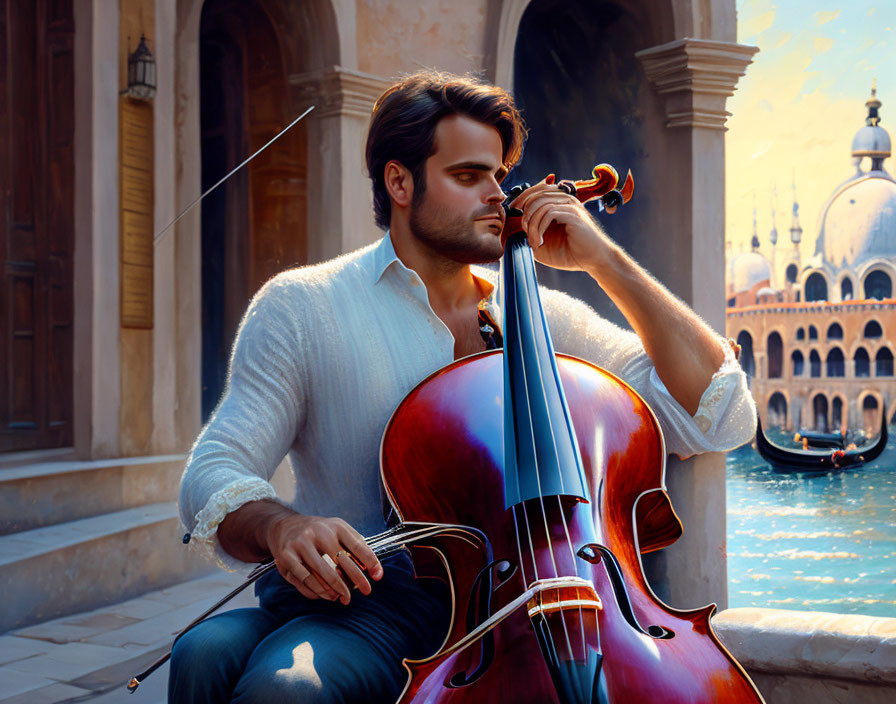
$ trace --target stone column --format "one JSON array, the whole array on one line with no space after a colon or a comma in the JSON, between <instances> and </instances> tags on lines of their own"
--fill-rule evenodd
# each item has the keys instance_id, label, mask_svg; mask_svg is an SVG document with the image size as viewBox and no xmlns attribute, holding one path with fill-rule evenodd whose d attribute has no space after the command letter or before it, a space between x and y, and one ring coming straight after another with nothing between
<instances>
[{"instance_id":1,"label":"stone column","mask_svg":"<svg viewBox=\"0 0 896 704\"><path fill-rule=\"evenodd\" d=\"M154 244L154 301L152 439L152 452L156 454L182 451L189 447L187 438L181 443L173 411L178 405L177 355L171 351L179 349L177 337L177 281L176 238L174 230L168 230ZM177 186L175 175L178 169L175 114L176 92L175 58L176 54L176 7L166 0L155 0L155 31L154 42L157 88L154 103L154 234L176 218ZM195 430L195 420L188 431ZM197 327L196 337L200 337ZM201 274L192 278L199 279Z\"/></svg>"},{"instance_id":2,"label":"stone column","mask_svg":"<svg viewBox=\"0 0 896 704\"><path fill-rule=\"evenodd\" d=\"M667 185L669 201L678 204L673 217L681 224L664 223L677 272L677 293L720 334L724 334L724 177L726 102L757 49L732 43L694 39L681 39L636 53L661 102L669 132L667 138L678 159ZM691 608L714 602L722 609L727 607L725 454L709 453L684 461L670 455L666 478L672 502L684 526L684 534L676 544L644 560L648 575L659 596L677 608Z\"/></svg>"},{"instance_id":3,"label":"stone column","mask_svg":"<svg viewBox=\"0 0 896 704\"><path fill-rule=\"evenodd\" d=\"M319 262L358 248L377 239L381 234L374 224L371 189L364 162L364 148L371 111L376 100L391 83L384 78L337 66L290 76L289 81L293 89L297 112L314 104L315 108L308 116L308 254L310 263Z\"/></svg>"},{"instance_id":4,"label":"stone column","mask_svg":"<svg viewBox=\"0 0 896 704\"><path fill-rule=\"evenodd\" d=\"M117 456L120 451L119 425L120 387L119 230L118 140L118 40L119 20L118 3L104 3L99 0L77 0L74 6L75 22L75 98L74 207L75 229L74 269L74 442L78 457L87 459Z\"/></svg>"},{"instance_id":5,"label":"stone column","mask_svg":"<svg viewBox=\"0 0 896 704\"><path fill-rule=\"evenodd\" d=\"M162 277L158 282L170 285L171 279L164 270L166 266L172 267L174 287L172 296L158 299L159 308L167 309L158 316L160 341L168 350L167 340L176 339L173 369L163 370L157 384L174 382L173 436L170 440L179 451L189 450L201 427L201 280L202 276L201 241L201 206L196 206L172 227L156 245L157 269ZM174 91L172 114L167 105L161 117L166 128L173 123L174 135L170 145L174 151L174 192L169 195L167 186L160 189L173 203L172 212L183 212L201 193L201 162L199 32L202 0L178 0L174 22L174 65L170 70L162 62L159 79L173 71ZM168 442L163 445L159 434L157 449L167 448Z\"/></svg>"}]
</instances>

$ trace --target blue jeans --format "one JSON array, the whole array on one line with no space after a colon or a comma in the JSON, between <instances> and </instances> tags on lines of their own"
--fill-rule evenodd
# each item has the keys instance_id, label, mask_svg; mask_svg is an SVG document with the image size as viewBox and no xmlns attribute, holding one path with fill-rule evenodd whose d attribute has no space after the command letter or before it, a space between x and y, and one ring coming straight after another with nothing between
<instances>
[{"instance_id":1,"label":"blue jeans","mask_svg":"<svg viewBox=\"0 0 896 704\"><path fill-rule=\"evenodd\" d=\"M168 691L169 704L273 702L277 704L356 703L395 702L407 682L407 672L401 665L403 658L421 658L436 652L446 632L450 613L447 598L415 580L410 557L404 552L383 561L384 577L372 583L373 593L366 597L354 590L349 606L322 600L307 600L275 570L259 580L254 589L261 606L229 611L207 619L178 639L172 652Z\"/></svg>"}]
</instances>

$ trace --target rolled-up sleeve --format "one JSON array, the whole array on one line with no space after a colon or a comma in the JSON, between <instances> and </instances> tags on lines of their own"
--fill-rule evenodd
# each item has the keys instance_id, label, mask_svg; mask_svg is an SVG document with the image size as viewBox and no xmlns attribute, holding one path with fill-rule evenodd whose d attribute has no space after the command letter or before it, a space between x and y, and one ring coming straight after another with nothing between
<instances>
[{"instance_id":1,"label":"rolled-up sleeve","mask_svg":"<svg viewBox=\"0 0 896 704\"><path fill-rule=\"evenodd\" d=\"M542 289L542 296L556 350L585 359L613 373L630 385L642 396L657 416L664 436L667 452L685 458L698 453L731 450L751 440L756 430L756 408L747 384L746 377L728 344L723 342L727 355L702 395L697 411L692 417L665 387L637 335L616 325L601 317L585 303L559 292Z\"/></svg>"},{"instance_id":2,"label":"rolled-up sleeve","mask_svg":"<svg viewBox=\"0 0 896 704\"><path fill-rule=\"evenodd\" d=\"M232 354L226 387L220 403L193 445L181 482L179 504L181 520L192 536L190 543L227 569L239 568L246 564L224 552L217 537L217 528L228 513L253 500L277 497L269 480L289 449L304 418L303 374L300 333L295 306L290 306L285 286L275 278L256 295L242 320Z\"/></svg>"}]
</instances>

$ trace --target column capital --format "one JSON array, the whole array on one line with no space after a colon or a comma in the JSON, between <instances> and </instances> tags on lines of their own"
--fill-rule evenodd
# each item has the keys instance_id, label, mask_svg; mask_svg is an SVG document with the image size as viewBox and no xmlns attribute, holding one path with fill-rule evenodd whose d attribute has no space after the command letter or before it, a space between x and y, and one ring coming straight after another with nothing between
<instances>
[{"instance_id":1,"label":"column capital","mask_svg":"<svg viewBox=\"0 0 896 704\"><path fill-rule=\"evenodd\" d=\"M668 127L689 127L726 131L725 121L730 114L725 109L726 100L733 94L738 80L745 72L758 48L734 43L685 38L637 52L635 56L639 59L648 79L664 102Z\"/></svg>"},{"instance_id":2,"label":"column capital","mask_svg":"<svg viewBox=\"0 0 896 704\"><path fill-rule=\"evenodd\" d=\"M368 118L377 99L394 82L383 77L337 66L332 66L310 72L290 75L288 81L294 89L301 110L313 104L317 107L310 117L354 116Z\"/></svg>"}]
</instances>

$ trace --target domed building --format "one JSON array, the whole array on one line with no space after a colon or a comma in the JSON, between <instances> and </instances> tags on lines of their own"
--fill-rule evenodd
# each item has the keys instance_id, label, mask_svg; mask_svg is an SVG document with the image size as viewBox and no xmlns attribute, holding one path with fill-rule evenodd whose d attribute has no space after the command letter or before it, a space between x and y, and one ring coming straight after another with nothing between
<instances>
[{"instance_id":1,"label":"domed building","mask_svg":"<svg viewBox=\"0 0 896 704\"><path fill-rule=\"evenodd\" d=\"M755 218L754 221L754 232L751 244L751 252L744 252L729 258L728 270L726 280L726 285L729 290L729 297L734 293L735 299L731 304L755 302L756 296L763 292L773 290L770 285L772 280L772 263L759 251L760 243L755 231Z\"/></svg>"},{"instance_id":2,"label":"domed building","mask_svg":"<svg viewBox=\"0 0 896 704\"><path fill-rule=\"evenodd\" d=\"M822 209L814 256L803 263L798 252L802 234L795 185L790 243L780 242L774 223L769 237L773 252L771 260L760 253L754 213L752 251L729 258L727 277L727 333L742 346L741 359L764 423L792 430L804 427L825 430L852 429L875 433L882 411L891 422L896 421L896 379L894 375L894 347L888 340L896 331L896 303L892 287L896 276L896 181L884 167L884 160L891 156L891 137L880 124L880 102L874 88L866 104L866 123L854 136L851 153L856 172L834 190Z\"/></svg>"}]
</instances>

